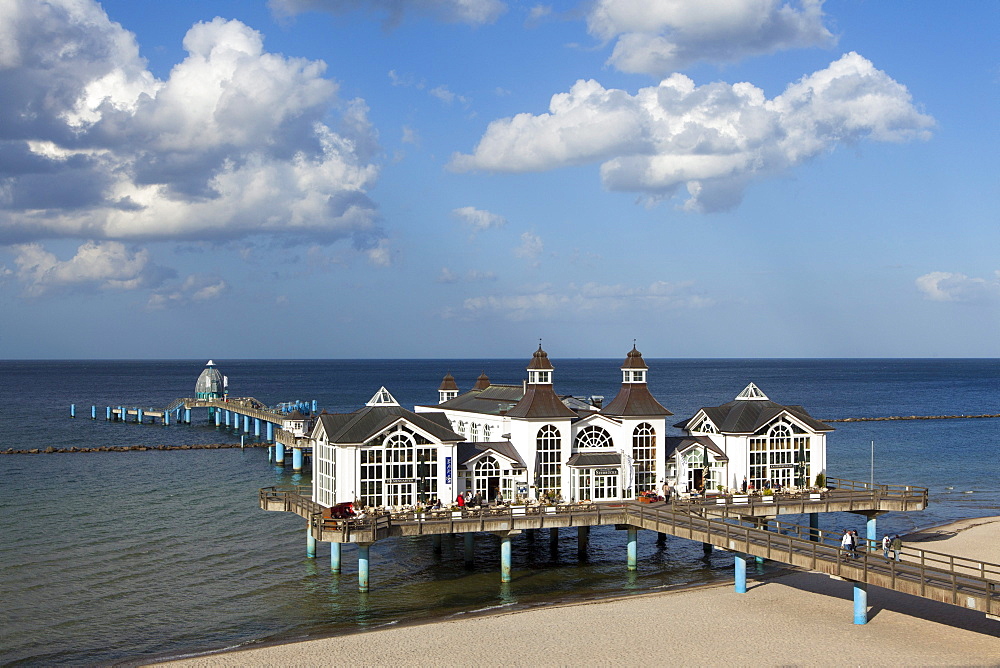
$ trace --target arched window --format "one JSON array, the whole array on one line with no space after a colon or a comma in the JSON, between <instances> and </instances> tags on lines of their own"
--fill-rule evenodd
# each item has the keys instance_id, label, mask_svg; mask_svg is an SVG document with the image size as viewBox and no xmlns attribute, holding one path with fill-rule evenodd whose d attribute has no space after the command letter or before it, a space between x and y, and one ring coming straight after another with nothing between
<instances>
[{"instance_id":1,"label":"arched window","mask_svg":"<svg viewBox=\"0 0 1000 668\"><path fill-rule=\"evenodd\" d=\"M413 463L414 457L413 441L407 432L398 431L392 433L385 441L385 460L387 465L386 478L393 479L414 479Z\"/></svg>"},{"instance_id":2,"label":"arched window","mask_svg":"<svg viewBox=\"0 0 1000 668\"><path fill-rule=\"evenodd\" d=\"M558 429L553 425L545 425L537 432L536 445L538 480L538 493L540 497L548 493L555 495L561 494L562 481L561 452L561 437Z\"/></svg>"},{"instance_id":3,"label":"arched window","mask_svg":"<svg viewBox=\"0 0 1000 668\"><path fill-rule=\"evenodd\" d=\"M494 498L499 490L500 480L500 466L496 460L491 456L487 456L476 463L474 470L475 474L474 481L474 486L475 492L481 494L484 499Z\"/></svg>"},{"instance_id":4,"label":"arched window","mask_svg":"<svg viewBox=\"0 0 1000 668\"><path fill-rule=\"evenodd\" d=\"M778 421L765 432L750 439L750 483L757 489L768 487L775 483L785 487L794 484L806 484L809 478L809 436L787 423Z\"/></svg>"},{"instance_id":5,"label":"arched window","mask_svg":"<svg viewBox=\"0 0 1000 668\"><path fill-rule=\"evenodd\" d=\"M603 427L592 425L585 428L579 432L576 438L576 448L603 447L612 447L613 443L610 435Z\"/></svg>"},{"instance_id":6,"label":"arched window","mask_svg":"<svg viewBox=\"0 0 1000 668\"><path fill-rule=\"evenodd\" d=\"M714 424L706 417L697 425L691 431L695 433L718 433L718 431Z\"/></svg>"},{"instance_id":7,"label":"arched window","mask_svg":"<svg viewBox=\"0 0 1000 668\"><path fill-rule=\"evenodd\" d=\"M641 423L633 430L633 459L635 470L635 479L636 491L656 490L656 440L655 431L649 423Z\"/></svg>"}]
</instances>

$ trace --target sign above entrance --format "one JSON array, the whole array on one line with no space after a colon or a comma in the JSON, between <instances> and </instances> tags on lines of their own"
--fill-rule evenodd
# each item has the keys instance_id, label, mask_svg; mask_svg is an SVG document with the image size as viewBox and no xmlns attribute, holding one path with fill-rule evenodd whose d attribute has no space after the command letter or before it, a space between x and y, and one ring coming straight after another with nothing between
<instances>
[{"instance_id":1,"label":"sign above entrance","mask_svg":"<svg viewBox=\"0 0 1000 668\"><path fill-rule=\"evenodd\" d=\"M619 470L614 468L606 468L602 469L595 469L595 475L618 475Z\"/></svg>"}]
</instances>

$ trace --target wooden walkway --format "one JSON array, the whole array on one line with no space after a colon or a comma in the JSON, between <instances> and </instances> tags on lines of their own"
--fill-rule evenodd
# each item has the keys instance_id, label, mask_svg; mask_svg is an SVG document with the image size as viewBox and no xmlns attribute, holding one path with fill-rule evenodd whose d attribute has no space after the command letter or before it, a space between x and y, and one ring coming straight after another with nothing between
<instances>
[{"instance_id":1,"label":"wooden walkway","mask_svg":"<svg viewBox=\"0 0 1000 668\"><path fill-rule=\"evenodd\" d=\"M710 503L647 504L630 502L570 504L559 506L526 506L382 514L361 519L337 520L322 517L323 508L309 498L309 487L282 491L272 487L260 490L261 509L292 512L308 519L315 540L337 543L350 542L364 544L395 536L438 535L450 533L489 532L508 535L531 529L613 525L619 528L645 529L704 543L736 553L769 559L855 582L865 583L955 605L1000 617L1000 565L904 546L902 562L884 560L876 545L862 546L858 558L847 558L840 549L840 534L784 522L748 513L749 505ZM868 512L884 512L909 504L915 510L921 497L926 505L926 489L901 486L893 493L877 488L864 491L846 491L832 498L790 500L772 509L798 513L822 512L847 506Z\"/></svg>"}]
</instances>

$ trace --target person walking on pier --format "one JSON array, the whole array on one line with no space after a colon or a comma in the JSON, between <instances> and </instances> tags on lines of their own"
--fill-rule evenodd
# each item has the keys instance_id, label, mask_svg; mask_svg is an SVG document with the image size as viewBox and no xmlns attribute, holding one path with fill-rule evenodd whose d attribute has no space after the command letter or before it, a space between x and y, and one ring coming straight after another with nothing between
<instances>
[{"instance_id":1,"label":"person walking on pier","mask_svg":"<svg viewBox=\"0 0 1000 668\"><path fill-rule=\"evenodd\" d=\"M890 534L886 534L883 536L882 543L883 555L886 562L890 561L889 560L889 554L891 547L891 540L892 538Z\"/></svg>"},{"instance_id":2,"label":"person walking on pier","mask_svg":"<svg viewBox=\"0 0 1000 668\"><path fill-rule=\"evenodd\" d=\"M894 552L894 557L895 561L900 562L901 560L901 556L902 542L901 537L896 533L892 538L890 545L891 550Z\"/></svg>"},{"instance_id":3,"label":"person walking on pier","mask_svg":"<svg viewBox=\"0 0 1000 668\"><path fill-rule=\"evenodd\" d=\"M845 558L851 558L855 553L855 548L853 536L851 530L844 530L841 542L841 547Z\"/></svg>"}]
</instances>

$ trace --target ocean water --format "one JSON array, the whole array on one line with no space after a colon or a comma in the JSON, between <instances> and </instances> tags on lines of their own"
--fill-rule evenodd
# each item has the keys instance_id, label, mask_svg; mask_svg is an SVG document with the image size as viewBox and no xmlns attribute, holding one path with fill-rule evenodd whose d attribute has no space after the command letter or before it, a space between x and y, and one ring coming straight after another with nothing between
<instances>
[{"instance_id":1,"label":"ocean water","mask_svg":"<svg viewBox=\"0 0 1000 668\"><path fill-rule=\"evenodd\" d=\"M256 508L259 487L309 483L309 477L269 465L265 448L24 455L0 455L0 665L87 665L128 664L261 643L330 635L426 620L667 589L732 579L732 560L725 552L704 556L700 545L672 537L660 546L651 532L640 533L638 573L625 570L625 536L609 527L593 530L586 560L577 559L575 532L563 530L553 548L545 531L514 540L514 581L500 584L498 539L477 534L475 566L464 566L462 539L446 540L439 555L424 538L386 540L372 546L371 592L357 592L355 549L345 546L342 574L329 573L329 548L321 543L317 559L305 558L305 521L289 513L267 513ZM777 403L801 404L817 419L901 415L969 415L1000 412L1000 360L648 360L650 389L680 421L704 406L724 404L753 381ZM161 407L176 397L190 396L205 360L185 361L0 361L0 450L74 446L239 443L239 436L203 421L193 425L126 425L103 421L105 405ZM931 504L923 513L893 513L879 519L879 530L903 532L965 518L1000 514L996 456L1000 443L1000 418L839 423L828 439L830 475L867 481L875 442L875 478L880 482L928 486ZM330 412L355 410L385 385L404 406L435 403L440 379L449 371L466 390L484 370L495 383L519 383L525 376L525 360L216 360L235 396L253 396L267 403L315 399ZM558 393L613 397L619 386L621 360L553 360ZM822 518L822 528L863 527L863 519L847 514ZM98 405L98 420L90 420L90 405ZM69 404L77 404L77 419L69 418Z\"/></svg>"}]
</instances>

